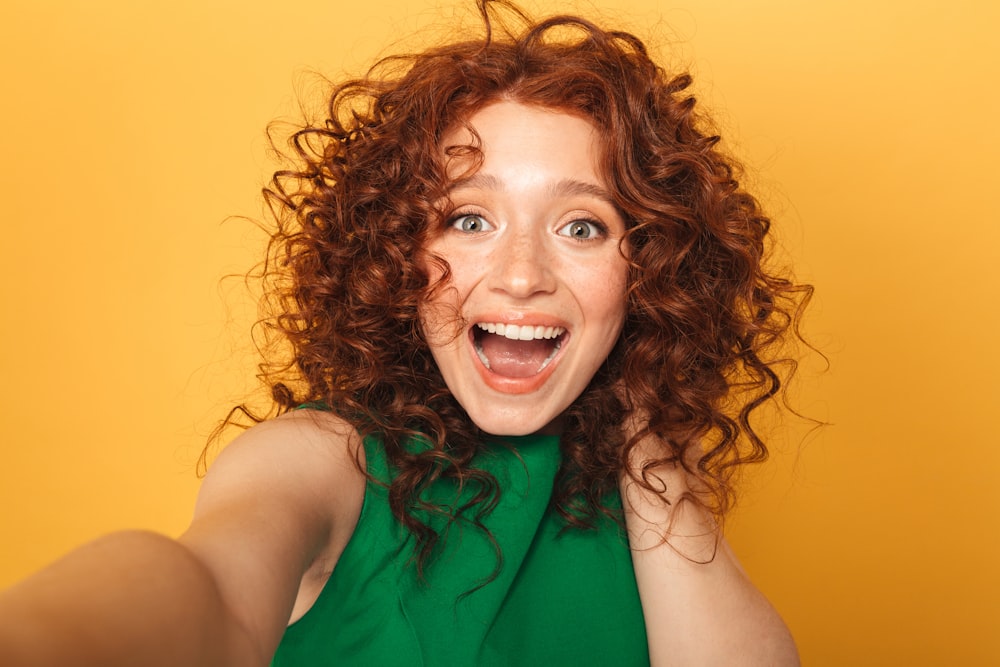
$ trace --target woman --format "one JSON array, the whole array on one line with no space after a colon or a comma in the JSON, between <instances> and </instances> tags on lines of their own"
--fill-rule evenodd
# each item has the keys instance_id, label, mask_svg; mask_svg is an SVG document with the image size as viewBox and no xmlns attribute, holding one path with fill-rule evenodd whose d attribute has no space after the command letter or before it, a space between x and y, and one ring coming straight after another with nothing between
<instances>
[{"instance_id":1,"label":"woman","mask_svg":"<svg viewBox=\"0 0 1000 667\"><path fill-rule=\"evenodd\" d=\"M206 477L191 526L178 541L143 533L116 534L85 547L7 594L0 650L2 664L320 665L325 664L538 664L797 665L795 645L776 612L747 579L719 532L734 469L767 453L748 422L751 411L778 391L780 381L764 353L787 332L809 290L764 270L764 242L769 224L695 113L687 75L671 76L656 67L637 38L566 16L533 23L509 5L481 0L486 37L381 62L367 78L334 88L328 121L295 134L296 168L278 173L267 195L278 220L268 268L274 330L289 343L290 356L264 366L280 417L258 423L223 450ZM495 4L524 26L496 35Z\"/></svg>"}]
</instances>

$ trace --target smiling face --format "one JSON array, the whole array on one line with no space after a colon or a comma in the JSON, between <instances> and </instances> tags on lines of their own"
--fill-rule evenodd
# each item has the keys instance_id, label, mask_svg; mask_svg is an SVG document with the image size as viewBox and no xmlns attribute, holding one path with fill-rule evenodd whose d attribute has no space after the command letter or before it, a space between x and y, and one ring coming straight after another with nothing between
<instances>
[{"instance_id":1,"label":"smiling face","mask_svg":"<svg viewBox=\"0 0 1000 667\"><path fill-rule=\"evenodd\" d=\"M558 417L580 395L613 348L622 329L626 307L627 262L620 248L626 225L612 201L598 165L601 147L594 127L581 117L506 101L488 105L468 120L480 138L483 163L471 176L467 157L454 159L448 169L456 179L450 187L446 225L433 236L426 249L445 260L451 268L451 279L421 309L421 323L435 360L448 387L476 425L490 434L513 435L559 431ZM445 135L441 147L472 145L472 135L463 126ZM431 263L432 279L439 277Z\"/></svg>"}]
</instances>

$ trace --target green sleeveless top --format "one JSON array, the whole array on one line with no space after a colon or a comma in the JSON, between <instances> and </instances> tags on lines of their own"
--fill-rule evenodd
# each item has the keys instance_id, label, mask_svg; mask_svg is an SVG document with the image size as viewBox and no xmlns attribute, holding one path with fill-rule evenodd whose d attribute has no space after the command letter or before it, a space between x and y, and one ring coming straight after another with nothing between
<instances>
[{"instance_id":1,"label":"green sleeveless top","mask_svg":"<svg viewBox=\"0 0 1000 667\"><path fill-rule=\"evenodd\" d=\"M560 458L558 436L525 436L505 439L518 453L501 446L491 447L474 462L494 475L502 488L498 506L483 520L502 550L502 566L497 577L483 586L497 564L494 550L484 532L463 522L429 519L442 536L443 545L425 568L423 583L417 578L411 538L390 513L386 489L369 481L357 527L315 604L301 619L288 627L273 660L272 667L323 667L336 665L448 667L518 665L649 665L644 623L626 537L615 521L603 520L594 531L571 528L548 506ZM389 468L376 437L364 441L369 471L377 480L391 480ZM461 502L462 494L451 480L439 482L431 491L436 501L450 498Z\"/></svg>"}]
</instances>

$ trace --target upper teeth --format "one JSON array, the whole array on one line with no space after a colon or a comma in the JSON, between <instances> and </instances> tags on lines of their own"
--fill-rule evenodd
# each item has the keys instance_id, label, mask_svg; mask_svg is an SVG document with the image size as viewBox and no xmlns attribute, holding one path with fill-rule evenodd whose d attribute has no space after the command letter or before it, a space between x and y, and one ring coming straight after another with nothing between
<instances>
[{"instance_id":1,"label":"upper teeth","mask_svg":"<svg viewBox=\"0 0 1000 667\"><path fill-rule=\"evenodd\" d=\"M476 323L479 328L493 334L501 335L509 339L516 340L549 339L555 338L561 336L565 331L564 327L529 326L527 325L523 326L514 324L492 323Z\"/></svg>"}]
</instances>

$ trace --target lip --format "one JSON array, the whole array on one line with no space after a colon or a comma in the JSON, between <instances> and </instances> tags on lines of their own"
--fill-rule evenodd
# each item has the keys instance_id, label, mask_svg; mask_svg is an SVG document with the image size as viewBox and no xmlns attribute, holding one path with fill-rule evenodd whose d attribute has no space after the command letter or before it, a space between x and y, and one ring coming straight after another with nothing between
<instances>
[{"instance_id":1,"label":"lip","mask_svg":"<svg viewBox=\"0 0 1000 667\"><path fill-rule=\"evenodd\" d=\"M536 314L508 313L504 314L490 314L476 317L467 329L468 353L479 376L488 387L503 394L527 394L535 391L545 384L555 371L565 353L571 337L570 327L563 320L549 316ZM540 372L528 377L509 377L500 375L485 367L475 349L474 333L479 323L502 324L514 324L520 326L563 328L560 348L556 354Z\"/></svg>"}]
</instances>

